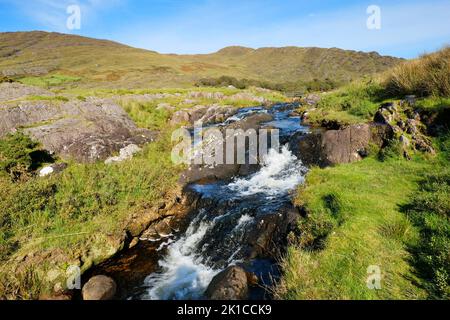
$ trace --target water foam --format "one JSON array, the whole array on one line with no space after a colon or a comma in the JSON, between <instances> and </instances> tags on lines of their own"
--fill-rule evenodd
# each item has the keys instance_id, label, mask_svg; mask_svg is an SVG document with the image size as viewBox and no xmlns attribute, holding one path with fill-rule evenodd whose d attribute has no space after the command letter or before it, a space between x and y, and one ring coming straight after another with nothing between
<instances>
[{"instance_id":1,"label":"water foam","mask_svg":"<svg viewBox=\"0 0 450 320\"><path fill-rule=\"evenodd\" d=\"M248 178L239 178L228 185L228 188L238 193L239 196L247 196L260 193L263 193L271 197L286 193L294 188L298 185L304 182L304 174L306 170L302 164L291 152L286 145L281 149L281 152L271 149L263 161L263 166L260 171Z\"/></svg>"},{"instance_id":2,"label":"water foam","mask_svg":"<svg viewBox=\"0 0 450 320\"><path fill-rule=\"evenodd\" d=\"M209 266L207 258L202 255L203 251L201 245L203 238L221 221L233 214L232 210L221 215L209 218L204 208L191 223L184 236L172 243L168 243L167 252L163 260L159 262L162 271L151 275L144 281L148 291L141 299L162 300L196 300L202 298L205 290L215 275L221 271ZM254 194L262 193L269 198L286 194L298 185L303 182L303 177L306 170L300 161L289 151L287 147L283 147L280 153L272 149L264 160L264 164L260 171L248 178L238 179L223 188L234 191L239 197L243 197ZM244 214L235 221L236 225L231 232L238 238L246 228L252 224L255 219L248 214ZM229 264L235 263L242 246L237 246L235 252L226 258Z\"/></svg>"},{"instance_id":3,"label":"water foam","mask_svg":"<svg viewBox=\"0 0 450 320\"><path fill-rule=\"evenodd\" d=\"M201 257L196 254L198 244L202 239L208 230L213 226L213 222L201 221L199 224L200 214L199 219L195 219L191 224L186 232L185 236L181 238L177 241L169 245L167 254L159 263L163 272L153 274L146 278L145 282L145 286L149 288L146 295L141 299L156 300L175 300L188 299L193 300L201 298L206 288L218 271L214 270L203 263Z\"/></svg>"}]
</instances>

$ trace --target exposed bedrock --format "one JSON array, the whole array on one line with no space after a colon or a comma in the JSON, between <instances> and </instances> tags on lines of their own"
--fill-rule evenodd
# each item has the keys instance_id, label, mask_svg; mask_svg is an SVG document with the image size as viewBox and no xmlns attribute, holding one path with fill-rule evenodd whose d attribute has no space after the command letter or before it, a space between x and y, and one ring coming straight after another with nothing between
<instances>
[{"instance_id":1,"label":"exposed bedrock","mask_svg":"<svg viewBox=\"0 0 450 320\"><path fill-rule=\"evenodd\" d=\"M16 104L0 104L0 137L12 132L22 129L28 134L41 143L45 149L65 160L72 159L79 162L93 162L106 159L131 144L140 145L154 140L158 136L156 132L138 128L121 107L109 100L99 99L91 99L86 102L79 101L61 102L60 103L47 101L29 101Z\"/></svg>"}]
</instances>

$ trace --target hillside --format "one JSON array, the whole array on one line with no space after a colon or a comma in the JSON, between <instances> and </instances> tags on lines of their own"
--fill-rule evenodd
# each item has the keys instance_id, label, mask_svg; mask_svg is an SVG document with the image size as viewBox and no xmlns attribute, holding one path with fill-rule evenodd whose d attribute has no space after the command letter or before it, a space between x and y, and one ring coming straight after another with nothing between
<instances>
[{"instance_id":1,"label":"hillside","mask_svg":"<svg viewBox=\"0 0 450 320\"><path fill-rule=\"evenodd\" d=\"M0 74L17 79L50 75L58 75L59 79L56 84L75 82L80 86L91 87L151 87L188 86L203 78L216 78L222 76L230 76L240 79L249 79L274 83L292 82L330 79L337 82L344 82L383 71L397 64L402 59L381 56L376 53L367 53L337 49L305 48L294 47L253 49L241 47L229 47L212 54L194 55L167 55L141 49L134 48L110 41L93 39L71 35L41 32L16 32L14 33L0 33Z\"/></svg>"}]
</instances>

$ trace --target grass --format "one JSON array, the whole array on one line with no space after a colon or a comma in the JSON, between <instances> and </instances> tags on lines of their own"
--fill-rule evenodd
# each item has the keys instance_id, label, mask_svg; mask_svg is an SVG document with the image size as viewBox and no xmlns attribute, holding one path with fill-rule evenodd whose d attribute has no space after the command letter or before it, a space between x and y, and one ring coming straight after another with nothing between
<instances>
[{"instance_id":1,"label":"grass","mask_svg":"<svg viewBox=\"0 0 450 320\"><path fill-rule=\"evenodd\" d=\"M283 262L284 276L277 289L278 297L284 299L444 299L450 298L449 251L450 236L449 217L449 180L448 167L450 162L448 124L444 118L450 104L447 88L449 78L448 57L449 52L447 48L439 52L399 66L379 79L368 82L358 81L331 93L322 95L322 99L315 109L309 111L309 119L314 124L333 123L342 126L354 123L370 121L382 102L389 101L395 102L405 94L415 94L419 96L415 108L440 125L435 128L435 144L439 154L435 157L415 153L410 162L400 157L399 143L394 141L386 148L359 163L349 164L323 169L314 168L309 172L305 186L301 187L296 198L297 205L304 208L307 216L299 221L298 230L290 236L291 245ZM367 285L368 271L372 265L381 268L381 290L369 289Z\"/></svg>"},{"instance_id":2,"label":"grass","mask_svg":"<svg viewBox=\"0 0 450 320\"><path fill-rule=\"evenodd\" d=\"M47 101L64 102L68 102L69 100L69 98L62 96L31 96L27 97L27 100L32 101Z\"/></svg>"},{"instance_id":3,"label":"grass","mask_svg":"<svg viewBox=\"0 0 450 320\"><path fill-rule=\"evenodd\" d=\"M177 189L177 182L182 168L173 165L170 158L171 148L170 136L171 130L167 123L172 113L181 108L188 108L198 104L207 105L215 104L232 105L241 107L258 104L248 98L234 99L234 94L243 93L276 101L284 101L285 97L278 93L251 88L245 91L227 88L120 90L89 90L77 88L56 91L57 97L28 97L33 100L50 100L65 101L69 99L85 100L91 96L117 99L132 119L141 127L160 131L160 137L156 142L146 146L141 154L135 156L132 160L110 166L100 163L86 165L70 163L68 168L60 174L42 178L35 177L35 171L45 162L35 156L40 146L21 133L0 140L1 167L3 171L0 175L0 256L2 263L0 267L0 297L33 299L51 291L50 282L46 280L46 274L55 269L60 276L69 264L80 264L80 255L83 259L82 270L97 262L104 260L117 251L127 223L131 216L158 206ZM167 94L148 102L139 102L128 98L132 95L159 94ZM219 93L224 95L224 99L202 97L190 98L191 91ZM174 109L157 108L160 103L170 104Z\"/></svg>"},{"instance_id":4,"label":"grass","mask_svg":"<svg viewBox=\"0 0 450 320\"><path fill-rule=\"evenodd\" d=\"M439 143L441 151L439 159L441 170L428 173L419 183L419 191L413 194L408 204L402 207L402 210L413 224L419 229L422 240L412 245L410 249L413 255L412 262L421 277L426 280L424 286L429 294L430 298L437 299L450 299L450 215L450 202L449 198L450 190L450 172L448 168L448 163L450 159L450 132L439 139Z\"/></svg>"},{"instance_id":5,"label":"grass","mask_svg":"<svg viewBox=\"0 0 450 320\"><path fill-rule=\"evenodd\" d=\"M323 169L314 169L308 174L306 186L301 189L297 197L298 204L304 205L308 213L306 221L300 222L300 242L291 247L283 264L284 272L283 280L279 288L280 298L291 299L421 299L427 297L426 291L417 285L419 280L409 262L411 255L408 251L408 246L418 242L419 231L400 210L399 205L407 203L410 196L417 188L417 183L424 171L433 170L433 165L419 158L409 162L405 160L391 159L384 162L371 158L358 163ZM369 290L366 283L368 275L367 268L374 265L379 266L382 271L382 290ZM339 199L339 206L333 212L327 199L331 196Z\"/></svg>"},{"instance_id":6,"label":"grass","mask_svg":"<svg viewBox=\"0 0 450 320\"><path fill-rule=\"evenodd\" d=\"M437 52L426 55L414 60L402 63L389 72L384 81L384 85L388 93L395 96L416 95L420 97L433 95L438 96L450 96L450 47L447 47Z\"/></svg>"},{"instance_id":7,"label":"grass","mask_svg":"<svg viewBox=\"0 0 450 320\"><path fill-rule=\"evenodd\" d=\"M37 286L38 292L27 292L33 288L19 279L26 276L25 271L33 273L32 279L36 278L45 283L45 273L50 264L55 264L62 271L68 262L76 260L77 253L86 256L83 252L93 252L100 260L118 248L112 248L111 240L122 236L127 220L134 214L152 207L163 201L165 197L173 191L181 168L174 167L170 159L171 144L169 133L162 135L160 140L147 146L142 153L131 161L109 166L99 163L92 165L71 164L62 174L43 179L32 177L22 182L13 182L5 175L0 176L0 255L2 263L0 270L0 297L15 297L23 295L35 298L50 288L43 286ZM21 272L11 273L10 268L15 271L16 259L32 253L34 257L46 253L54 254L62 250L66 253L60 261L51 255L46 259L25 264L30 268ZM85 261L83 266L85 270L93 261ZM11 287L12 282L18 285ZM14 294L14 290L21 293Z\"/></svg>"},{"instance_id":8,"label":"grass","mask_svg":"<svg viewBox=\"0 0 450 320\"><path fill-rule=\"evenodd\" d=\"M312 126L339 127L344 127L354 124L371 121L382 103L387 102L398 102L407 95L416 95L419 100L417 105L421 110L435 111L446 108L450 105L450 48L445 48L437 52L412 61L405 62L372 79L366 79L355 81L338 89L328 93L321 94L321 100L315 108L304 107L299 111L308 111L308 121Z\"/></svg>"},{"instance_id":9,"label":"grass","mask_svg":"<svg viewBox=\"0 0 450 320\"><path fill-rule=\"evenodd\" d=\"M52 74L54 75L49 75L38 77L26 77L19 79L19 82L26 85L41 87L46 88L56 87L69 84L72 84L80 81L81 79L80 77L76 77L58 74Z\"/></svg>"},{"instance_id":10,"label":"grass","mask_svg":"<svg viewBox=\"0 0 450 320\"><path fill-rule=\"evenodd\" d=\"M79 89L65 90L58 93L70 96L75 96L82 101L91 96L108 98L109 97L115 97L124 109L136 123L138 126L154 130L163 130L167 125L168 121L174 112L181 109L187 109L199 105L207 106L212 105L221 105L234 106L240 108L253 106L261 104L250 98L263 98L271 103L288 101L282 93L266 90L262 91L255 88L251 88L244 90L225 88L202 87L202 88L141 89L129 90L89 90ZM132 95L147 95L162 94L166 96L148 101L140 101L136 99L128 99ZM194 98L190 97L190 93L219 93L224 95L224 99L210 98L204 97ZM171 106L170 110L163 108L157 108L161 104L167 104ZM236 99L235 95L244 94L242 98Z\"/></svg>"},{"instance_id":11,"label":"grass","mask_svg":"<svg viewBox=\"0 0 450 320\"><path fill-rule=\"evenodd\" d=\"M338 127L344 127L349 125L368 121L372 119L378 109L380 104L386 99L383 96L383 89L377 81L371 80L362 80L354 82L332 92L321 95L321 99L316 108L308 111L308 121L313 125L322 126L320 125L329 126L326 124L334 124Z\"/></svg>"},{"instance_id":12,"label":"grass","mask_svg":"<svg viewBox=\"0 0 450 320\"><path fill-rule=\"evenodd\" d=\"M314 168L308 173L306 184L299 188L295 203L306 211L306 217L300 220L297 231L290 236L291 245L282 264L284 276L277 290L278 298L285 299L445 299L450 298L449 251L450 236L449 215L449 189L450 137L447 124L436 131L435 144L438 154L434 157L425 154L415 153L410 162L399 156L401 152L396 142L359 163L340 165L324 169ZM419 100L416 107L424 113L438 115L449 106L447 97L430 96ZM380 266L382 274L381 289L375 290L367 288L368 270L369 266ZM334 105L328 101L340 102L346 100L349 96L338 92L332 94L330 100L325 100L325 105ZM374 104L379 102L377 94L368 96L352 93L353 97L359 96L359 102L366 100ZM368 92L362 87L359 91ZM360 103L352 105L351 110Z\"/></svg>"}]
</instances>

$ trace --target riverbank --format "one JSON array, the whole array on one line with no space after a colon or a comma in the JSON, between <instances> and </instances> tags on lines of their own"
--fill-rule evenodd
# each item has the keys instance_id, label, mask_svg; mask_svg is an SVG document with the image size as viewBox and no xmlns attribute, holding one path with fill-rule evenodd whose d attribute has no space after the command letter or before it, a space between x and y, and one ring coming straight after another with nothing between
<instances>
[{"instance_id":1,"label":"riverbank","mask_svg":"<svg viewBox=\"0 0 450 320\"><path fill-rule=\"evenodd\" d=\"M282 261L284 276L276 291L279 299L349 299L446 299L450 298L449 257L450 230L448 221L449 207L449 123L448 68L442 67L448 64L449 48L440 52L400 66L384 77L383 81L360 82L322 96L323 100L316 105L304 106L303 112L310 124L321 124L335 128L343 128L375 118L391 126L393 134L391 143L383 150L373 148L367 153L368 157L359 163L338 165L322 169L314 167L307 176L305 186L299 188L295 201L305 212L305 217L299 221L298 230L292 237L288 255ZM391 110L383 115L378 111L381 103ZM419 126L404 131L403 121ZM408 120L408 110L414 110L415 120ZM446 79L434 84L432 77ZM400 95L409 95L406 102L399 99ZM427 141L431 137L423 149L419 140ZM425 137L420 137L420 132L425 133Z\"/></svg>"},{"instance_id":2,"label":"riverbank","mask_svg":"<svg viewBox=\"0 0 450 320\"><path fill-rule=\"evenodd\" d=\"M220 113L221 107L225 110L284 99L281 95L267 91L210 88L194 89L139 90L61 90L57 93L16 84L7 84L2 89L2 107L4 111L25 112L30 119L36 119L35 105L48 111L49 119L38 119L24 125L12 122L3 130L8 130L10 124L20 130L43 130L45 137L58 133L63 139L79 137L66 134L64 130L77 130L77 125L65 126L64 121L53 134L52 130L67 115L58 115L61 105L67 104L70 113L70 103L95 110L120 110L120 105L137 124L139 128L148 129L158 133L157 140L148 144L130 160L109 165L98 160L93 163L80 163L70 160L64 161L56 155L45 159L35 159L35 153L44 154L42 145L18 133L1 139L2 169L0 176L0 242L1 246L0 287L0 298L15 299L65 298L66 271L69 266L79 267L82 273L103 262L130 246L134 246L142 232L148 228L152 221L159 222L176 203L181 200L181 186L177 183L184 166L175 166L171 160L172 143L171 138L172 130L184 124L186 120L180 119L167 125L177 112L184 112L190 117L201 117L211 109ZM39 170L46 165L46 161L55 162L62 170L45 177L39 177ZM108 124L102 129L107 132L118 126ZM120 114L119 123L132 121ZM86 155L79 158L88 158L91 154L88 149ZM108 120L109 115L105 114L102 121ZM71 155L80 156L75 149ZM121 132L115 138L121 139ZM103 108L104 100L108 105Z\"/></svg>"}]
</instances>

